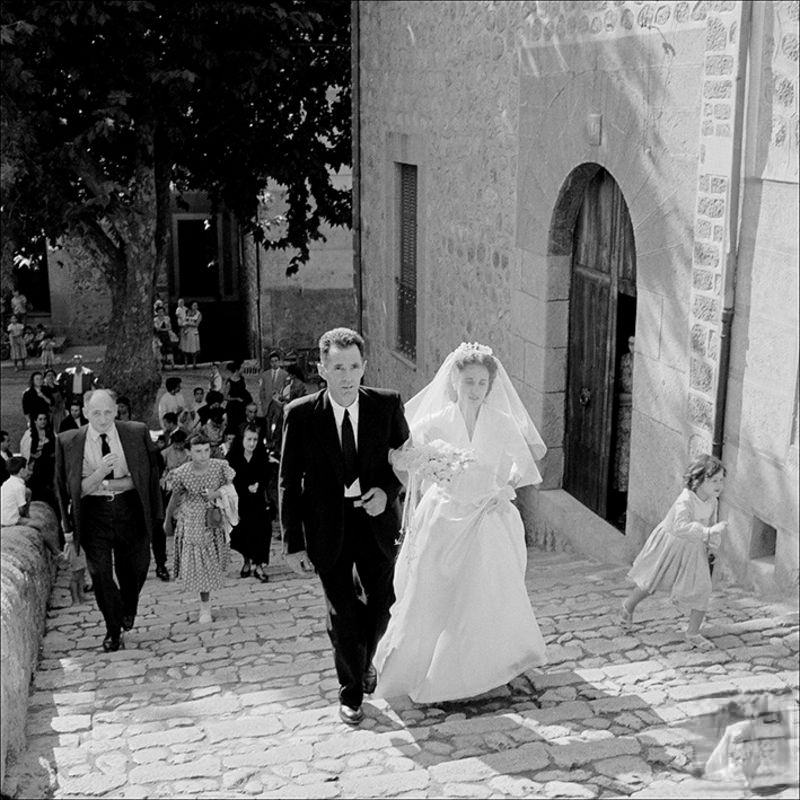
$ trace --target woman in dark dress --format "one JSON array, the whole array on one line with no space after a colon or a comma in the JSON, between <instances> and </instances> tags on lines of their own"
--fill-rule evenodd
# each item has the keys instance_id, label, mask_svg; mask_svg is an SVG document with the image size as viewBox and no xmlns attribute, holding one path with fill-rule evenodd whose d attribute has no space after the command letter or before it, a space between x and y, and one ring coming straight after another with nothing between
<instances>
[{"instance_id":1,"label":"woman in dark dress","mask_svg":"<svg viewBox=\"0 0 800 800\"><path fill-rule=\"evenodd\" d=\"M53 401L44 387L44 380L42 371L35 371L30 375L29 388L25 390L22 396L22 406L23 414L27 417L32 417L42 412L50 416L52 412Z\"/></svg>"},{"instance_id":2,"label":"woman in dark dress","mask_svg":"<svg viewBox=\"0 0 800 800\"><path fill-rule=\"evenodd\" d=\"M44 379L42 387L42 391L51 402L51 424L54 431L57 431L65 413L65 399L61 389L57 382L57 375L54 369L49 368L44 371Z\"/></svg>"},{"instance_id":3,"label":"woman in dark dress","mask_svg":"<svg viewBox=\"0 0 800 800\"><path fill-rule=\"evenodd\" d=\"M275 516L275 509L268 503L267 494L271 466L265 446L260 439L258 427L246 426L234 441L227 456L228 463L236 472L233 483L238 495L239 524L231 531L231 547L242 555L244 559L240 577L248 577L251 573L251 566L256 565L251 574L263 582L270 580L265 569L269 562L273 520Z\"/></svg>"},{"instance_id":4,"label":"woman in dark dress","mask_svg":"<svg viewBox=\"0 0 800 800\"><path fill-rule=\"evenodd\" d=\"M227 423L229 427L236 429L244 422L246 405L252 401L252 397L246 386L245 378L241 375L241 362L235 361L228 363L227 368L230 373L225 385Z\"/></svg>"},{"instance_id":5,"label":"woman in dark dress","mask_svg":"<svg viewBox=\"0 0 800 800\"><path fill-rule=\"evenodd\" d=\"M55 435L52 428L49 412L40 411L30 417L30 451L29 464L30 476L27 482L28 487L31 491L31 499L45 501L58 513L58 506L55 495Z\"/></svg>"}]
</instances>

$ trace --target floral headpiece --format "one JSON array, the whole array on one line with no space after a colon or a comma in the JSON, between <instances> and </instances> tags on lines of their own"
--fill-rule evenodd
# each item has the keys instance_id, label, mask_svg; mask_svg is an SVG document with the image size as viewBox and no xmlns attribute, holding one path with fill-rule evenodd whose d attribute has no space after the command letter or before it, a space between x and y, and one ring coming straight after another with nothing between
<instances>
[{"instance_id":1,"label":"floral headpiece","mask_svg":"<svg viewBox=\"0 0 800 800\"><path fill-rule=\"evenodd\" d=\"M491 348L476 342L462 342L456 349L454 352L456 358L460 358L467 357L474 354L492 356L493 352Z\"/></svg>"}]
</instances>

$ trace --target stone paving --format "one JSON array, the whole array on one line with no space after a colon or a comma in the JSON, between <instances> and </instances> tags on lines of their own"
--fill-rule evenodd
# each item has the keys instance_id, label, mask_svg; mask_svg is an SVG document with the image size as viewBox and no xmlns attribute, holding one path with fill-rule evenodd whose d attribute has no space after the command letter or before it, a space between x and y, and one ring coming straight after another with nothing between
<instances>
[{"instance_id":1,"label":"stone paving","mask_svg":"<svg viewBox=\"0 0 800 800\"><path fill-rule=\"evenodd\" d=\"M640 627L624 635L615 623L616 611L627 590L623 567L593 562L571 554L529 550L528 586L548 647L550 664L490 693L468 701L419 706L406 699L365 702L366 719L359 729L349 729L337 719L336 679L324 624L324 606L317 579L295 577L276 565L269 584L238 577L238 557L230 564L226 588L212 597L215 619L210 625L197 624L197 599L184 595L177 583L148 579L136 628L126 635L126 650L103 655L100 618L93 601L71 609L63 572L51 604L39 669L32 687L27 728L29 750L8 768L5 791L16 797L261 797L265 798L454 797L754 797L743 787L708 782L695 775L715 742L703 734L700 722L737 692L786 692L786 703L796 708L798 693L798 616L796 606L759 601L738 588L725 587L715 599L705 631L719 648L706 653L690 650L682 639L682 621L666 597L650 598L639 607ZM774 796L797 797L797 786L775 791Z\"/></svg>"}]
</instances>

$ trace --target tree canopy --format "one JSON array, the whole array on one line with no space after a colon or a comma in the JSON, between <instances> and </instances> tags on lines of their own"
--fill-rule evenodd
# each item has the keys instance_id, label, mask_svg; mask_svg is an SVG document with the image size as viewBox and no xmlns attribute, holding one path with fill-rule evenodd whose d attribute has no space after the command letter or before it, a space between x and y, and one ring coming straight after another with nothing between
<instances>
[{"instance_id":1,"label":"tree canopy","mask_svg":"<svg viewBox=\"0 0 800 800\"><path fill-rule=\"evenodd\" d=\"M43 233L53 241L68 230L92 237L101 251L111 254L120 243L112 218L116 207L129 203L138 168L154 165L179 189L205 190L213 202L224 204L259 241L265 233L257 223L258 197L270 180L285 186L288 208L280 236L270 238L272 246L298 248L291 270L307 259L309 240L319 237L320 224L342 225L350 222L349 193L334 189L329 174L350 162L349 3L338 0L281 0L277 2L147 2L140 0L101 2L37 2L10 0L2 4L2 84L4 153L13 152L13 168L4 157L4 216L17 242L30 241Z\"/></svg>"},{"instance_id":2,"label":"tree canopy","mask_svg":"<svg viewBox=\"0 0 800 800\"><path fill-rule=\"evenodd\" d=\"M1 7L2 91L2 217L4 236L30 251L45 236L52 245L65 235L77 236L96 256L110 284L116 337L109 344L105 365L126 392L154 393L159 376L149 349L153 331L149 312L158 264L165 258L172 190L206 191L213 205L232 211L243 230L267 246L297 249L287 271L294 272L308 257L309 242L321 238L320 227L350 224L350 193L335 188L330 175L350 163L350 9L348 0L282 0L246 2L143 0L4 0ZM266 236L265 224L259 222L259 199L270 182L285 186L286 218Z\"/></svg>"}]
</instances>

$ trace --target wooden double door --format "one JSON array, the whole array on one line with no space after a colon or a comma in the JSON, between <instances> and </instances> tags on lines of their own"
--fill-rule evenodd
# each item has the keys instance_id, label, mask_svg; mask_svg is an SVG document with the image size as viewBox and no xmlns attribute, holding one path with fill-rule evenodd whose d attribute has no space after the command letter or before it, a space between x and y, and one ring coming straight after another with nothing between
<instances>
[{"instance_id":1,"label":"wooden double door","mask_svg":"<svg viewBox=\"0 0 800 800\"><path fill-rule=\"evenodd\" d=\"M622 353L627 351L628 336L633 335L635 328L636 275L634 238L628 209L618 185L607 171L601 168L586 188L574 231L569 318L567 389L565 408L565 460L564 489L603 518L609 518L611 476L615 456L617 370Z\"/></svg>"}]
</instances>

